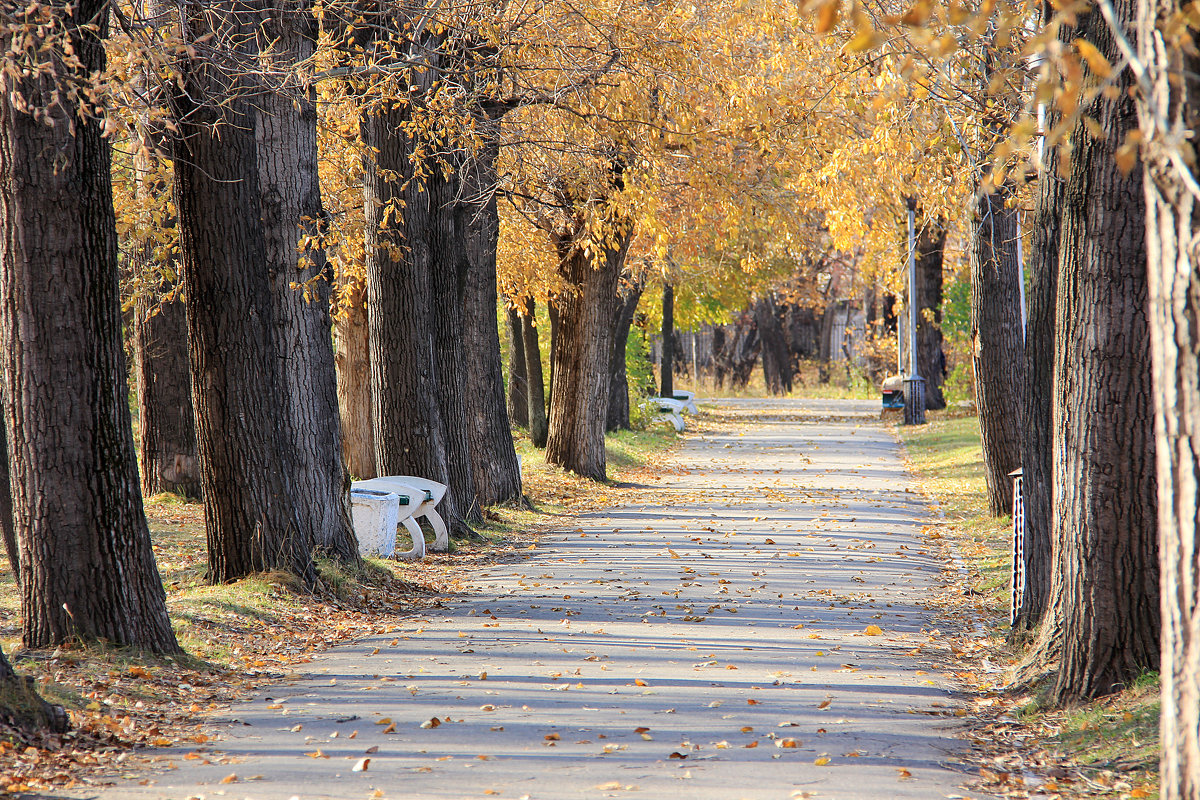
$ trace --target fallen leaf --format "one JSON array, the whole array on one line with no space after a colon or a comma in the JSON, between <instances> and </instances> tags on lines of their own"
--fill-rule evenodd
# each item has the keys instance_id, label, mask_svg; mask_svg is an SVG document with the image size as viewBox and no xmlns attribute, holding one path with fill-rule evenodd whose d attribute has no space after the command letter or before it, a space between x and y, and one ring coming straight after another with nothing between
<instances>
[{"instance_id":1,"label":"fallen leaf","mask_svg":"<svg viewBox=\"0 0 1200 800\"><path fill-rule=\"evenodd\" d=\"M238 776L234 773L226 776L220 780L220 784L230 784L234 783L238 781Z\"/></svg>"},{"instance_id":2,"label":"fallen leaf","mask_svg":"<svg viewBox=\"0 0 1200 800\"><path fill-rule=\"evenodd\" d=\"M793 749L798 748L799 743L796 739L788 737L789 738L776 739L775 744L776 748Z\"/></svg>"},{"instance_id":3,"label":"fallen leaf","mask_svg":"<svg viewBox=\"0 0 1200 800\"><path fill-rule=\"evenodd\" d=\"M883 630L878 626L873 624L867 626L865 630L865 634L869 636L877 636L883 634Z\"/></svg>"},{"instance_id":4,"label":"fallen leaf","mask_svg":"<svg viewBox=\"0 0 1200 800\"><path fill-rule=\"evenodd\" d=\"M823 756L814 760L814 764L817 766L827 766L830 762L830 758Z\"/></svg>"},{"instance_id":5,"label":"fallen leaf","mask_svg":"<svg viewBox=\"0 0 1200 800\"><path fill-rule=\"evenodd\" d=\"M352 768L352 772L363 772L367 771L371 760L370 758L365 757L358 760Z\"/></svg>"}]
</instances>

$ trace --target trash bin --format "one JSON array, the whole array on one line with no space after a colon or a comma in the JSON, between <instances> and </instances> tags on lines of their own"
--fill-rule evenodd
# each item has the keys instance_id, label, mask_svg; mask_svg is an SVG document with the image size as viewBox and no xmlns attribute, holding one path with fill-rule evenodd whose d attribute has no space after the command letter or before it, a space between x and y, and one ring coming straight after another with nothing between
<instances>
[{"instance_id":1,"label":"trash bin","mask_svg":"<svg viewBox=\"0 0 1200 800\"><path fill-rule=\"evenodd\" d=\"M904 390L903 378L899 375L886 377L881 385L882 393L882 409L904 409Z\"/></svg>"},{"instance_id":2,"label":"trash bin","mask_svg":"<svg viewBox=\"0 0 1200 800\"><path fill-rule=\"evenodd\" d=\"M351 508L353 528L358 542L360 554L390 557L394 554L399 513L399 497L394 493L369 489L351 489Z\"/></svg>"}]
</instances>

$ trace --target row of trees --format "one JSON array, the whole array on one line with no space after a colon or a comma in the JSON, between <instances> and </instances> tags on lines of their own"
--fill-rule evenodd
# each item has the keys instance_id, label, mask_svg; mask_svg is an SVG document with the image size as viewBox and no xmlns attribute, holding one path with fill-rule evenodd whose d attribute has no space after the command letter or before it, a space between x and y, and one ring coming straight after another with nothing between
<instances>
[{"instance_id":1,"label":"row of trees","mask_svg":"<svg viewBox=\"0 0 1200 800\"><path fill-rule=\"evenodd\" d=\"M290 572L309 588L318 585L317 557L358 561L348 510L349 475L418 474L450 485L442 512L464 534L486 504L521 501L520 477L505 402L496 314L499 280L517 312L526 372L537 373L533 302L548 302L553 311L550 403L544 431L547 460L592 478L605 478L604 428L629 424L623 346L647 275L679 269L676 259L757 230L746 252L762 247L763 211L780 207L779 175L754 145L763 105L736 103L738 74L768 86L796 13L775 17L721 2L630 10L622 5L543 4L536 10L446 3L372 5L244 0L114 3L99 1L0 8L4 102L0 104L0 308L8 512L0 515L21 588L23 641L32 648L82 638L170 653L177 650L142 508L143 494L166 490L204 498L209 581L224 582L267 569ZM126 391L125 309L140 411L141 481ZM753 216L731 203L717 237L702 216L705 196L724 203L740 193L753 199ZM741 17L766 33L769 46L732 36ZM523 406L536 418L545 404L531 390Z\"/></svg>"},{"instance_id":2,"label":"row of trees","mask_svg":"<svg viewBox=\"0 0 1200 800\"><path fill-rule=\"evenodd\" d=\"M1012 503L1008 471L1024 467L1026 583L1017 629L1037 632L1021 675L1028 680L1050 675L1053 694L1061 700L1092 697L1124 687L1143 671L1161 669L1163 688L1163 797L1200 797L1200 662L1196 658L1200 579L1196 566L1198 353L1194 207L1200 195L1187 136L1196 115L1195 17L1172 0L1102 0L1085 7L1043 6L1040 20L1023 4L993 3L981 9L918 3L907 9L865 3L852 6L848 26L837 38L866 65L884 63L908 84L882 94L908 102L904 124L925 131L920 140L951 142L934 152L964 161L971 178L962 240L971 268L974 367L992 513L1005 514ZM1028 325L1020 320L1021 207L1028 208ZM904 128L887 120L839 151L858 159L876 141ZM927 202L938 182L923 181L921 202L951 222L954 206ZM826 4L817 26L831 28L839 4ZM836 181L835 195L853 190Z\"/></svg>"}]
</instances>

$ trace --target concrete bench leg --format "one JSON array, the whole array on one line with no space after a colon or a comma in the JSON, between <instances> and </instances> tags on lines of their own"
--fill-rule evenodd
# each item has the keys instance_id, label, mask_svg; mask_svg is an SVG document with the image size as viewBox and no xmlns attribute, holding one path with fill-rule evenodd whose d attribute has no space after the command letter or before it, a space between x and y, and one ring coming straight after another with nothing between
<instances>
[{"instance_id":1,"label":"concrete bench leg","mask_svg":"<svg viewBox=\"0 0 1200 800\"><path fill-rule=\"evenodd\" d=\"M449 541L448 530L443 519L435 509L431 509L426 516L430 522L435 532L435 540L430 549L436 552L446 552L449 548Z\"/></svg>"},{"instance_id":2,"label":"concrete bench leg","mask_svg":"<svg viewBox=\"0 0 1200 800\"><path fill-rule=\"evenodd\" d=\"M407 561L418 561L424 558L426 550L424 535L420 527L411 516L402 520L401 523L410 534L413 542L412 548L407 551L396 553L394 557L397 559Z\"/></svg>"}]
</instances>

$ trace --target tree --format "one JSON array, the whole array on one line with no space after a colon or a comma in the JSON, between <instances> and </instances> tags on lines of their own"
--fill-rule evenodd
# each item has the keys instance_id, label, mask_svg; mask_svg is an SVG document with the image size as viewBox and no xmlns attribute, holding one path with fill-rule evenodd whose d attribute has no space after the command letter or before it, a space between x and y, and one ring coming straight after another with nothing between
<instances>
[{"instance_id":1,"label":"tree","mask_svg":"<svg viewBox=\"0 0 1200 800\"><path fill-rule=\"evenodd\" d=\"M181 265L186 302L193 394L202 477L209 561L208 579L215 583L233 581L259 571L280 570L297 576L308 587L316 584L311 528L300 519L294 480L298 467L288 425L279 425L278 408L288 408L288 386L277 344L277 318L268 271L256 135L259 120L253 99L260 89L244 61L257 57L257 16L233 1L212 6L203 18L182 18L183 37L197 55L182 63L179 89L172 98L179 134L175 140L176 202L179 213Z\"/></svg>"},{"instance_id":2,"label":"tree","mask_svg":"<svg viewBox=\"0 0 1200 800\"><path fill-rule=\"evenodd\" d=\"M533 298L527 298L526 308L520 314L521 334L525 358L527 415L529 424L530 438L535 447L544 448L547 442L549 426L546 407L546 399L542 359L538 331L535 319L535 304Z\"/></svg>"},{"instance_id":3,"label":"tree","mask_svg":"<svg viewBox=\"0 0 1200 800\"><path fill-rule=\"evenodd\" d=\"M111 174L111 151L88 79L105 68L106 3L88 1L81 4L52 3L5 11L3 100L0 107L0 337L13 524L20 544L23 643L30 647L44 647L79 638L168 652L177 650L142 508L126 384Z\"/></svg>"},{"instance_id":4,"label":"tree","mask_svg":"<svg viewBox=\"0 0 1200 800\"><path fill-rule=\"evenodd\" d=\"M1053 435L1054 448L1051 597L1056 598L1033 657L1048 656L1058 670L1053 693L1061 700L1088 698L1114 691L1159 662L1157 515L1145 237L1145 202L1140 169L1122 170L1114 155L1137 125L1136 109L1129 91L1134 79L1127 73L1112 77L1119 92L1096 95L1083 111L1105 134L1079 120L1072 135L1070 164L1062 190L1056 302ZM1079 14L1070 34L1092 44L1107 59L1118 60L1121 54L1099 9ZM1122 27L1132 24L1135 0L1118 0L1112 5ZM1084 77L1094 83L1104 79L1087 68Z\"/></svg>"},{"instance_id":5,"label":"tree","mask_svg":"<svg viewBox=\"0 0 1200 800\"><path fill-rule=\"evenodd\" d=\"M673 385L675 368L674 361L675 332L674 325L674 285L669 281L664 279L662 299L661 353L660 380L660 396L670 398L674 395Z\"/></svg>"},{"instance_id":6,"label":"tree","mask_svg":"<svg viewBox=\"0 0 1200 800\"><path fill-rule=\"evenodd\" d=\"M1052 550L1051 525L1053 502L1053 386L1056 298L1058 279L1060 227L1065 180L1059 173L1059 151L1057 143L1045 148L1039 164L1037 192L1030 227L1030 241L1028 309L1024 355L1025 375L1022 398L1021 431L1022 497L1024 516L1022 551L1024 579L1019 605L1020 613L1013 621L1014 630L1035 630L1050 606ZM1046 5L1044 24L1051 22L1053 11ZM1075 35L1065 27L1059 35L1065 38ZM1056 122L1057 114L1051 109L1049 123Z\"/></svg>"},{"instance_id":7,"label":"tree","mask_svg":"<svg viewBox=\"0 0 1200 800\"><path fill-rule=\"evenodd\" d=\"M200 498L201 492L188 362L186 315L182 300L175 297L176 287L163 280L157 298L138 298L134 312L133 335L134 368L140 423L140 450L142 454L142 491L145 496L167 491L191 498Z\"/></svg>"},{"instance_id":8,"label":"tree","mask_svg":"<svg viewBox=\"0 0 1200 800\"><path fill-rule=\"evenodd\" d=\"M971 273L971 323L976 401L979 414L989 512L997 516L1010 513L1012 504L1012 482L1008 474L1020 465L1021 445L1019 430L1011 422L1019 417L1024 366L1020 305L1020 272L1016 257L1017 211L1009 202L1011 188L1004 184L990 192L981 179L982 190L974 199L974 216L968 250Z\"/></svg>"},{"instance_id":9,"label":"tree","mask_svg":"<svg viewBox=\"0 0 1200 800\"><path fill-rule=\"evenodd\" d=\"M1192 800L1200 796L1200 626L1200 505L1196 501L1200 487L1200 340L1196 323L1200 316L1200 272L1193 243L1200 230L1195 207L1200 199L1194 175L1179 144L1191 129L1200 103L1200 59L1189 40L1193 27L1176 24L1186 9L1177 0L1157 0L1138 3L1136 55L1145 71L1138 97L1146 197L1150 327L1154 368L1162 602L1162 661L1161 788L1165 800ZM1134 155L1135 139L1122 154Z\"/></svg>"},{"instance_id":10,"label":"tree","mask_svg":"<svg viewBox=\"0 0 1200 800\"><path fill-rule=\"evenodd\" d=\"M419 159L413 159L413 148L419 145L406 133L411 123L410 109L383 98L365 99L360 114L361 136L368 149L363 177L367 264L367 298L376 471L381 475L412 474L450 485L444 425L438 400L436 364L433 356L431 262L428 235L431 224L430 194L413 173ZM440 504L454 532L463 533L466 527L452 486Z\"/></svg>"},{"instance_id":11,"label":"tree","mask_svg":"<svg viewBox=\"0 0 1200 800\"><path fill-rule=\"evenodd\" d=\"M630 390L628 380L626 352L629 334L644 287L644 281L639 277L627 276L621 280L610 365L610 379L609 400L606 427L606 431L630 430Z\"/></svg>"},{"instance_id":12,"label":"tree","mask_svg":"<svg viewBox=\"0 0 1200 800\"><path fill-rule=\"evenodd\" d=\"M942 386L946 376L946 359L943 349L942 320L941 311L943 295L943 266L948 229L941 218L926 218L917 235L915 256L916 278L916 302L917 315L916 348L919 374L925 379L925 393L926 409L939 410L946 407Z\"/></svg>"},{"instance_id":13,"label":"tree","mask_svg":"<svg viewBox=\"0 0 1200 800\"><path fill-rule=\"evenodd\" d=\"M510 351L508 391L508 406L510 416L514 425L529 428L529 393L527 385L526 343L523 337L523 314L516 305L510 305L507 309Z\"/></svg>"},{"instance_id":14,"label":"tree","mask_svg":"<svg viewBox=\"0 0 1200 800\"><path fill-rule=\"evenodd\" d=\"M41 732L62 733L69 729L69 719L63 707L47 703L35 690L33 677L17 675L4 653L0 650L0 698L0 726L7 736L16 733L19 738L32 738Z\"/></svg>"},{"instance_id":15,"label":"tree","mask_svg":"<svg viewBox=\"0 0 1200 800\"><path fill-rule=\"evenodd\" d=\"M266 269L269 277L274 325L274 348L280 358L284 413L280 422L295 460L293 498L300 524L309 528L300 535L321 551L348 563L358 563L359 554L350 519L349 480L343 461L330 310L332 283L320 238L320 226L324 217L317 164L317 113L313 88L294 69L314 55L317 23L307 2L277 7L258 30L267 68L283 77L257 98L255 141Z\"/></svg>"},{"instance_id":16,"label":"tree","mask_svg":"<svg viewBox=\"0 0 1200 800\"><path fill-rule=\"evenodd\" d=\"M334 334L336 346L335 363L337 374L337 395L343 435L342 450L346 469L356 480L377 477L373 427L373 411L371 401L371 374L365 278L343 275L340 281L339 308L334 320Z\"/></svg>"},{"instance_id":17,"label":"tree","mask_svg":"<svg viewBox=\"0 0 1200 800\"><path fill-rule=\"evenodd\" d=\"M505 400L497 318L497 241L499 234L496 163L499 148L489 136L489 145L467 159L464 169L463 192L456 205L458 227L464 234L466 264L463 271L463 322L464 374L471 377L464 395L471 460L479 502L484 505L520 500L522 496L520 466L516 456ZM481 120L481 129L496 123L490 120Z\"/></svg>"}]
</instances>

